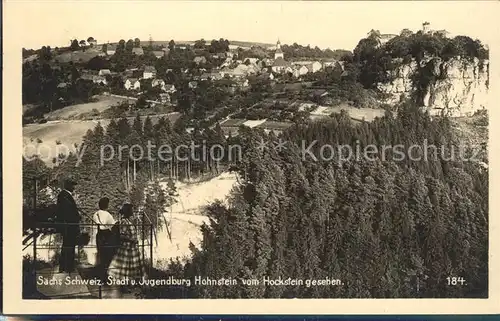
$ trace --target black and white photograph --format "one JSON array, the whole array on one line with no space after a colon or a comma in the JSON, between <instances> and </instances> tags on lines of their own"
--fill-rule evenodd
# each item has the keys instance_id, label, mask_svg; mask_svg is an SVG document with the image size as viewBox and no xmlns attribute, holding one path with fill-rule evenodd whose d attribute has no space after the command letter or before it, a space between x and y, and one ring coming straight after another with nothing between
<instances>
[{"instance_id":1,"label":"black and white photograph","mask_svg":"<svg viewBox=\"0 0 500 321\"><path fill-rule=\"evenodd\" d=\"M25 27L20 38L22 114L22 212L17 208L4 219L22 219L22 252L9 258L22 262L22 300L201 299L491 299L490 266L489 113L491 29L475 15L481 5L469 2L409 1L381 2L163 1L42 1L23 6Z\"/></svg>"}]
</instances>

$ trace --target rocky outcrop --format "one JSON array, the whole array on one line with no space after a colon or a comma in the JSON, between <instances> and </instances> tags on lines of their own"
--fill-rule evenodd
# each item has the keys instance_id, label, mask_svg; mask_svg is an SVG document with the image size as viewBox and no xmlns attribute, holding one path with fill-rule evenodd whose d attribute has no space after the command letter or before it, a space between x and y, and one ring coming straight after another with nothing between
<instances>
[{"instance_id":1,"label":"rocky outcrop","mask_svg":"<svg viewBox=\"0 0 500 321\"><path fill-rule=\"evenodd\" d=\"M399 66L389 73L391 81L378 84L379 90L385 94L384 103L393 104L398 102L404 97L413 97L433 115L444 114L455 117L471 115L476 111L487 107L487 99L489 88L489 61L475 58L474 60L457 57L445 61L437 57L428 57L418 63L414 60L408 63L397 62Z\"/></svg>"}]
</instances>

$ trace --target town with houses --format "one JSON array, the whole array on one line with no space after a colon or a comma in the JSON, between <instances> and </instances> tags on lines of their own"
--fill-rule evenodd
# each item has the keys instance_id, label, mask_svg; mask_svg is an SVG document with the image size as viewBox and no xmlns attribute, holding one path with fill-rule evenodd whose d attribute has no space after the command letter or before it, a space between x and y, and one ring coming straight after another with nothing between
<instances>
[{"instance_id":1,"label":"town with houses","mask_svg":"<svg viewBox=\"0 0 500 321\"><path fill-rule=\"evenodd\" d=\"M207 60L206 55L196 55L192 60L195 68L182 68L182 72L190 77L188 84L189 89L196 89L200 82L211 81L232 94L239 90L245 91L250 88L250 79L268 80L271 87L286 75L290 79L289 83L301 83L303 76L314 74L326 68L337 68L343 72L343 61L332 58L295 60L287 59L281 47L281 43L278 39L276 45L269 49L269 58L251 57L239 59L237 53L240 46L225 52L213 54L210 58L216 59L222 63L211 68L206 68ZM100 69L97 74L93 73L85 74L85 79L91 80L96 84L108 86L106 75L114 76L119 75L123 80L123 87L127 92L127 96L138 97L142 94L141 86L145 81L150 80L150 86L160 89L155 100L150 103L148 107L153 107L157 104L171 104L174 100L173 96L177 90L174 83L160 77L154 65L146 65L141 68L128 69L121 73L114 72L108 69ZM292 125L290 121L274 121L265 119L249 120L232 118L221 122L222 129L227 133L237 134L239 126L257 127L278 133ZM168 56L170 50L166 48L152 52L157 59L163 59ZM100 52L100 56L107 57L113 56L116 52L116 46L108 45L105 54ZM327 95L327 90L310 90L310 93L318 98ZM294 103L302 109L311 107L311 102ZM144 50L140 48L134 48L132 53L139 56L144 55ZM178 46L182 50L186 50L187 46ZM96 50L103 49L97 45ZM173 70L166 69L167 74ZM194 74L189 74L194 69Z\"/></svg>"},{"instance_id":2,"label":"town with houses","mask_svg":"<svg viewBox=\"0 0 500 321\"><path fill-rule=\"evenodd\" d=\"M184 90L200 90L207 82L219 88L229 95L248 92L258 83L266 85L266 93L255 105L289 104L296 111L313 111L328 94L327 88L313 86L315 75L327 69L336 69L340 75L345 74L341 57L287 57L279 40L273 45L269 45L265 48L245 47L231 44L222 52L210 53L210 48L192 48L194 44L178 44L152 45L154 50L146 50L142 47L133 47L131 53L133 59L137 58L141 63L118 70L113 62L117 55L119 44L115 43L98 44L96 40L89 38L89 41L80 41L78 50L60 55L68 60L71 65L78 69L79 79L91 82L98 87L100 96L110 96L134 100L146 97L142 111L149 110L146 114L154 114L153 109L161 108L161 115L165 112L180 111L176 106L179 102L181 78L186 87ZM236 111L229 115L225 115L224 119L213 119L219 122L224 131L235 133L241 125L252 127L258 126L268 131L272 130L279 132L293 125L291 117L280 119L280 117L263 118L259 117L235 118ZM191 56L189 60L183 59L184 64L176 68L165 68L159 73L157 66L162 61L168 61L171 51L189 51ZM72 79L68 79L57 84L57 91L63 91L71 85ZM51 64L53 68L60 69L59 64L67 63L54 58ZM95 112L92 116L82 115L83 119L99 119ZM88 68L95 61L97 65L102 64L103 68ZM302 93L291 99L289 92ZM147 64L140 60L148 54ZM23 60L29 63L32 57L28 57Z\"/></svg>"},{"instance_id":3,"label":"town with houses","mask_svg":"<svg viewBox=\"0 0 500 321\"><path fill-rule=\"evenodd\" d=\"M247 43L222 39L209 41L203 39L194 41L154 41L151 37L144 42L137 38L126 41L100 43L93 37L83 40L72 39L69 47L63 48L44 47L38 51L24 49L23 53L25 74L40 60L46 59L52 71L50 76L55 78L50 83L55 94L39 93L42 97L51 96L43 102L43 108L33 108L41 105L39 98L25 100L26 110L24 120L26 124L68 119L93 120L152 115L168 115L173 123L183 114L188 131L198 127L219 124L226 134L236 135L241 126L254 127L278 134L301 120L323 118L345 110L354 121L370 121L385 113L378 102L371 98L362 100L358 97L370 96L372 91L359 88L359 84L345 86L344 84L357 81L346 67L346 63L352 60L353 53L348 50L333 50L295 44L282 44L278 38L275 44ZM414 32L404 28L400 34L385 34L372 28L365 37L376 41L380 47L397 37L411 36ZM429 22L424 22L418 33L447 38L449 34L446 30L431 30ZM83 113L79 111L68 116L59 116L65 112L61 112L86 103ZM75 100L75 92L80 92L79 85L84 95ZM99 104L100 108L90 108L90 104ZM29 79L34 77L29 77L24 86L29 89Z\"/></svg>"}]
</instances>

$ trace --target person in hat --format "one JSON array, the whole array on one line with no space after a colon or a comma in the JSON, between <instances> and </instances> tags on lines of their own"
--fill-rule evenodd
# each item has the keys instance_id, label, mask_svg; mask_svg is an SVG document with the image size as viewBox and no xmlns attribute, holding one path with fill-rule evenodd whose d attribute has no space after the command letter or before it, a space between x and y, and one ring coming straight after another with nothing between
<instances>
[{"instance_id":1,"label":"person in hat","mask_svg":"<svg viewBox=\"0 0 500 321\"><path fill-rule=\"evenodd\" d=\"M71 179L65 179L63 186L63 190L58 194L57 201L56 215L62 224L61 231L63 241L62 242L62 247L59 262L59 272L65 272L70 273L75 271L75 249L80 231L79 221L80 223L80 215L73 195L77 182Z\"/></svg>"},{"instance_id":2,"label":"person in hat","mask_svg":"<svg viewBox=\"0 0 500 321\"><path fill-rule=\"evenodd\" d=\"M133 215L133 208L131 204L124 204L119 212L122 219L119 224L120 238L120 245L109 266L108 273L108 277L117 280L123 280L140 279L145 276L145 271L141 257L138 244L138 236L131 219ZM122 287L123 291L126 287Z\"/></svg>"}]
</instances>

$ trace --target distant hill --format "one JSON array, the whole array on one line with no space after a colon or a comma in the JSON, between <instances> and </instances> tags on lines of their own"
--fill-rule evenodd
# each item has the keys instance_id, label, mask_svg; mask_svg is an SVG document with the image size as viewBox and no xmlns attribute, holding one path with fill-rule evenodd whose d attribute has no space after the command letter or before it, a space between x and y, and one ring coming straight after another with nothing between
<instances>
[{"instance_id":1,"label":"distant hill","mask_svg":"<svg viewBox=\"0 0 500 321\"><path fill-rule=\"evenodd\" d=\"M47 161L47 165L52 166L52 158L60 153L69 150L74 152L74 143L80 145L86 132L95 128L99 122L104 128L109 125L110 119L102 119L98 120L72 120L52 121L42 124L29 124L23 127L23 144L26 147L25 156L32 156L37 147L40 155L43 160ZM180 116L180 113L173 112L166 116L173 125ZM149 115L153 124L157 123L159 119L166 115ZM136 117L127 117L131 125ZM141 116L144 122L147 116ZM32 147L26 148L28 144Z\"/></svg>"},{"instance_id":2,"label":"distant hill","mask_svg":"<svg viewBox=\"0 0 500 321\"><path fill-rule=\"evenodd\" d=\"M59 54L54 57L54 61L60 62L61 63L76 62L85 63L89 61L91 59L102 53L100 52L102 51L88 48L85 51L81 50L73 51L69 51Z\"/></svg>"},{"instance_id":3,"label":"distant hill","mask_svg":"<svg viewBox=\"0 0 500 321\"><path fill-rule=\"evenodd\" d=\"M244 48L249 48L253 46L260 46L266 48L274 47L275 45L276 44L263 43L259 42L241 41L233 40L229 40L231 46L238 46ZM176 40L174 38L174 42L179 45L193 45L196 41ZM163 46L167 47L170 40L164 40L160 41L154 40L153 45L159 46ZM141 43L143 46L149 43L149 40L145 40L141 39ZM212 39L205 39L207 43L208 45ZM115 45L119 43L117 42L110 42L110 44L114 44Z\"/></svg>"},{"instance_id":4,"label":"distant hill","mask_svg":"<svg viewBox=\"0 0 500 321\"><path fill-rule=\"evenodd\" d=\"M229 41L231 45L234 45L242 47L260 46L266 48L274 47L276 45L274 44L265 43L255 42L239 41L235 41L231 40Z\"/></svg>"}]
</instances>

